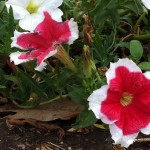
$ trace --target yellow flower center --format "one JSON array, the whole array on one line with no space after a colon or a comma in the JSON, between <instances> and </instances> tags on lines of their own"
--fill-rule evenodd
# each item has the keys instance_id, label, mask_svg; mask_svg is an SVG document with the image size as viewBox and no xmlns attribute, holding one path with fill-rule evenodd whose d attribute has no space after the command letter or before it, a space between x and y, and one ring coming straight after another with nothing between
<instances>
[{"instance_id":1,"label":"yellow flower center","mask_svg":"<svg viewBox=\"0 0 150 150\"><path fill-rule=\"evenodd\" d=\"M30 0L30 1L27 7L26 8L30 14L37 13L38 10L41 5L41 4L36 5L38 4L34 4L34 0Z\"/></svg>"},{"instance_id":2,"label":"yellow flower center","mask_svg":"<svg viewBox=\"0 0 150 150\"><path fill-rule=\"evenodd\" d=\"M120 103L124 106L128 106L132 101L133 96L131 94L124 92L122 98L120 99Z\"/></svg>"}]
</instances>

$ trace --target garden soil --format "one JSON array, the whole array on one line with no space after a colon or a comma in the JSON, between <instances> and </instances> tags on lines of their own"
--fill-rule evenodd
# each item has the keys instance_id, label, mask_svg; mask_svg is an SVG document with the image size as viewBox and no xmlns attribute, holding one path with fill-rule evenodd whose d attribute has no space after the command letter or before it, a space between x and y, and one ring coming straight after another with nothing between
<instances>
[{"instance_id":1,"label":"garden soil","mask_svg":"<svg viewBox=\"0 0 150 150\"><path fill-rule=\"evenodd\" d=\"M61 139L57 131L49 131L46 129L37 129L30 125L18 125L13 126L9 125L6 121L6 119L1 119L0 122L0 150L124 150L126 149L119 147L121 146L115 146L112 144L113 142L111 139L109 131L107 129L103 129L96 127L93 126L88 128L76 131L72 131L68 130L71 129L71 124L75 121L73 120L63 121L59 120L51 122L50 123L56 124L61 127L65 132L65 134ZM150 137L142 135L139 135L138 139L139 138L144 140L140 142L136 142L127 149L129 150L150 150L150 142L145 142L144 139L148 139Z\"/></svg>"}]
</instances>

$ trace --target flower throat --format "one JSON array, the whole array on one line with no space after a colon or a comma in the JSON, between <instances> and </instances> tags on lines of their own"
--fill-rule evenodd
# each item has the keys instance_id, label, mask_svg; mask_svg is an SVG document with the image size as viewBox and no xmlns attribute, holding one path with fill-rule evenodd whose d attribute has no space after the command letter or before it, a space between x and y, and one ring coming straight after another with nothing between
<instances>
[{"instance_id":1,"label":"flower throat","mask_svg":"<svg viewBox=\"0 0 150 150\"><path fill-rule=\"evenodd\" d=\"M122 98L120 99L120 103L124 106L128 106L132 101L133 96L131 94L124 92Z\"/></svg>"},{"instance_id":2,"label":"flower throat","mask_svg":"<svg viewBox=\"0 0 150 150\"><path fill-rule=\"evenodd\" d=\"M27 7L26 8L30 14L37 13L38 10L41 4L36 5L38 4L34 4L34 0L30 0L30 1Z\"/></svg>"}]
</instances>

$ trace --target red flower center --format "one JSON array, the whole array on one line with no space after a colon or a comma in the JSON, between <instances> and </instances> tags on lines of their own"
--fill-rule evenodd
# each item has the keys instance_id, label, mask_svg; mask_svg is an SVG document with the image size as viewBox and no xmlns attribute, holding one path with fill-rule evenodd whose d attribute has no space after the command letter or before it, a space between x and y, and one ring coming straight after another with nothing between
<instances>
[{"instance_id":1,"label":"red flower center","mask_svg":"<svg viewBox=\"0 0 150 150\"><path fill-rule=\"evenodd\" d=\"M120 99L120 103L124 106L128 106L132 101L133 95L132 95L128 93L124 92L122 98Z\"/></svg>"}]
</instances>

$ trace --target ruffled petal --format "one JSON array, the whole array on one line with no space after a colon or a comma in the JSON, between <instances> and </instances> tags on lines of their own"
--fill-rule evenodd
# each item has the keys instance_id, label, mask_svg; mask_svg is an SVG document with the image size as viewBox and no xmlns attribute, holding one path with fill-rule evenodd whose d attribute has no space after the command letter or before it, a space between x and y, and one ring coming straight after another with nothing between
<instances>
[{"instance_id":1,"label":"ruffled petal","mask_svg":"<svg viewBox=\"0 0 150 150\"><path fill-rule=\"evenodd\" d=\"M63 12L59 9L51 9L46 11L49 13L53 20L54 20L58 22L62 22L62 18ZM43 10L42 12L44 12Z\"/></svg>"},{"instance_id":2,"label":"ruffled petal","mask_svg":"<svg viewBox=\"0 0 150 150\"><path fill-rule=\"evenodd\" d=\"M12 62L14 62L15 65L19 65L19 64L27 62L33 60L33 58L25 59L20 59L18 58L22 55L25 55L27 53L17 51L17 52L12 53L9 55L11 63Z\"/></svg>"},{"instance_id":3,"label":"ruffled petal","mask_svg":"<svg viewBox=\"0 0 150 150\"><path fill-rule=\"evenodd\" d=\"M110 80L114 79L116 76L116 70L117 68L122 66L126 68L131 72L142 72L140 68L131 60L130 60L127 58L123 59L119 59L119 61L115 63L111 63L110 66L110 67L106 73L107 81L108 85L110 82Z\"/></svg>"},{"instance_id":4,"label":"ruffled petal","mask_svg":"<svg viewBox=\"0 0 150 150\"><path fill-rule=\"evenodd\" d=\"M52 16L48 15L50 14L46 12L44 13L45 17L44 21L36 27L35 32L39 32L43 38L50 40L48 41L53 41L53 43L55 43L60 44L64 42L67 43L71 37L72 35L72 34L74 35L75 33L72 33L70 28L69 25L69 21L71 24L75 24L71 19L71 22L68 20L63 23L57 22L50 17ZM74 38L73 38L74 40L76 39ZM74 29L73 31L75 31Z\"/></svg>"},{"instance_id":5,"label":"ruffled petal","mask_svg":"<svg viewBox=\"0 0 150 150\"><path fill-rule=\"evenodd\" d=\"M16 47L22 49L23 47L22 46L17 44L18 36L19 38L22 34L22 33L15 30L14 33L14 37L10 38L12 39L11 47ZM27 32L26 31L26 33L27 33Z\"/></svg>"},{"instance_id":6,"label":"ruffled petal","mask_svg":"<svg viewBox=\"0 0 150 150\"><path fill-rule=\"evenodd\" d=\"M9 3L7 4L6 2L7 9L8 13L9 11L10 6L12 6L14 18L17 20L22 19L27 15L29 15L29 12L24 8L20 6L14 5L10 5Z\"/></svg>"},{"instance_id":7,"label":"ruffled petal","mask_svg":"<svg viewBox=\"0 0 150 150\"><path fill-rule=\"evenodd\" d=\"M124 135L121 129L116 126L115 124L110 124L112 125L109 125L111 136L112 134L112 138L115 142L115 144L121 144L121 146L128 148L134 141L137 136L138 136L138 132L133 134L128 135Z\"/></svg>"},{"instance_id":8,"label":"ruffled petal","mask_svg":"<svg viewBox=\"0 0 150 150\"><path fill-rule=\"evenodd\" d=\"M46 59L56 54L57 53L57 49L54 50L51 50L48 55L47 53L46 53L38 57L37 58L37 68L36 66L35 70L40 71L41 71L46 68L45 67L47 64L43 61Z\"/></svg>"},{"instance_id":9,"label":"ruffled petal","mask_svg":"<svg viewBox=\"0 0 150 150\"><path fill-rule=\"evenodd\" d=\"M150 10L150 0L142 0L142 2L148 10L149 8Z\"/></svg>"},{"instance_id":10,"label":"ruffled petal","mask_svg":"<svg viewBox=\"0 0 150 150\"><path fill-rule=\"evenodd\" d=\"M63 2L63 0L44 0L42 3L41 7L45 7L45 10L48 10L52 8L56 8L60 6ZM41 0L37 0L39 1Z\"/></svg>"},{"instance_id":11,"label":"ruffled petal","mask_svg":"<svg viewBox=\"0 0 150 150\"><path fill-rule=\"evenodd\" d=\"M106 99L107 95L108 86L106 85L102 86L100 89L93 91L93 93L88 97L89 105L89 110L92 110L94 113L96 117L97 118L99 119L104 115L100 113L100 110L102 101L104 101Z\"/></svg>"},{"instance_id":12,"label":"ruffled petal","mask_svg":"<svg viewBox=\"0 0 150 150\"><path fill-rule=\"evenodd\" d=\"M71 33L71 35L69 39L68 44L73 44L73 43L77 38L78 40L79 35L78 26L77 27L77 22L75 22L73 18L71 20L70 18L69 24L68 22Z\"/></svg>"},{"instance_id":13,"label":"ruffled petal","mask_svg":"<svg viewBox=\"0 0 150 150\"><path fill-rule=\"evenodd\" d=\"M33 14L29 14L25 16L24 17L24 18L19 21L19 25L22 29L26 30L31 31L31 32L35 30L36 26L44 20L44 15L43 14L39 14L35 13Z\"/></svg>"},{"instance_id":14,"label":"ruffled petal","mask_svg":"<svg viewBox=\"0 0 150 150\"><path fill-rule=\"evenodd\" d=\"M26 8L29 3L30 0L9 0L5 3L7 7L8 5L10 8L10 5L14 5L22 7L22 8Z\"/></svg>"}]
</instances>

